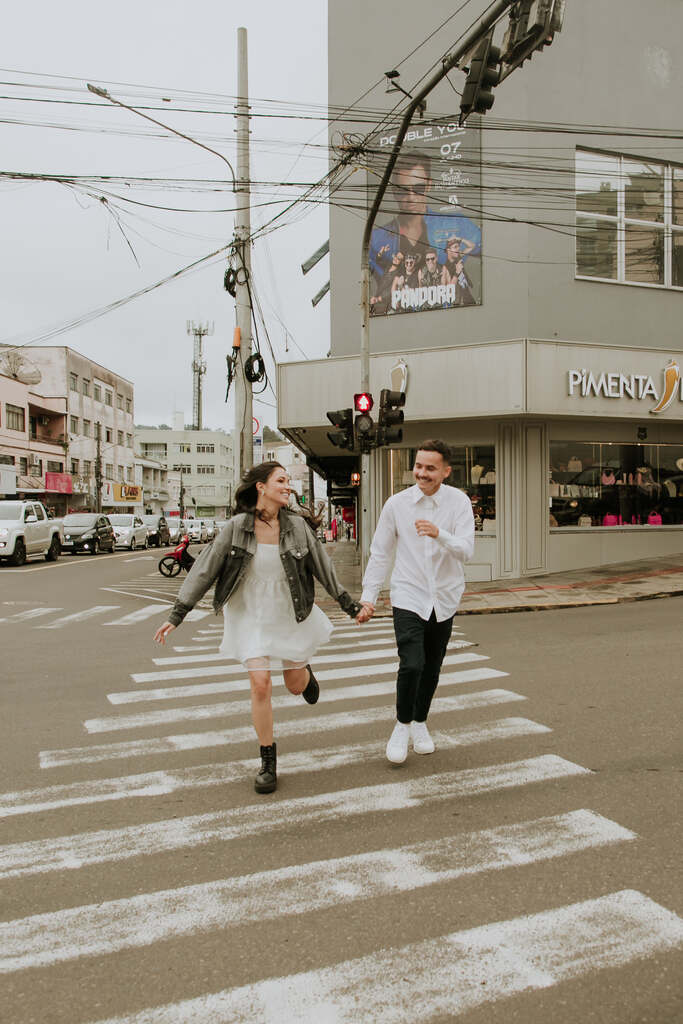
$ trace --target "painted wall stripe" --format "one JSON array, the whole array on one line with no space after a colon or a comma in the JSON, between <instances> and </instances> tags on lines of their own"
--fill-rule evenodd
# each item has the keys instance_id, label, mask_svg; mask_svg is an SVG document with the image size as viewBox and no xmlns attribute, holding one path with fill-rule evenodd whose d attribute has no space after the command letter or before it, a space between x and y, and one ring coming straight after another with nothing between
<instances>
[{"instance_id":1,"label":"painted wall stripe","mask_svg":"<svg viewBox=\"0 0 683 1024\"><path fill-rule=\"evenodd\" d=\"M110 955L121 950L149 946L158 941L209 932L247 923L315 912L330 907L412 891L431 885L453 882L467 875L535 863L636 838L634 833L587 809L395 848L293 866L53 912L0 923L0 973L47 966L85 956Z\"/></svg>"},{"instance_id":2,"label":"painted wall stripe","mask_svg":"<svg viewBox=\"0 0 683 1024\"><path fill-rule=\"evenodd\" d=\"M202 733L191 733L58 750L42 751L39 756L40 768L46 768L78 764L97 763L108 760L167 753L255 741L253 727L250 725ZM390 723L391 710L385 706L354 711L318 714L310 712L299 718L278 723L277 730L278 737L324 732L382 721ZM432 702L431 715L452 711L465 711L498 704L526 700L523 696L504 689L493 689L455 697L439 697Z\"/></svg>"},{"instance_id":3,"label":"painted wall stripe","mask_svg":"<svg viewBox=\"0 0 683 1024\"><path fill-rule=\"evenodd\" d=\"M212 683L204 683L118 692L107 695L107 699L114 705L137 703L223 693L229 693L250 690L250 684L248 678L241 678ZM487 667L441 673L440 680L442 681L449 676L457 676L462 683L473 682L490 679L507 677L509 673ZM335 670L316 672L316 677L321 683L342 682L349 678L345 672L342 676ZM372 666L372 674L376 675L385 672L382 667ZM275 687L283 685L279 683L276 676Z\"/></svg>"},{"instance_id":4,"label":"painted wall stripe","mask_svg":"<svg viewBox=\"0 0 683 1024\"><path fill-rule=\"evenodd\" d=\"M0 818L39 812L58 808L133 798L152 798L181 790L236 782L243 783L246 776L253 771L254 759L248 758L227 763L223 762L187 768L149 772L121 777L70 783L0 794ZM282 754L277 758L281 772L307 774L346 766L381 756L383 744L373 741L329 747L321 751L296 751ZM548 727L521 717L504 717L471 726L462 726L447 733L431 731L438 749L446 749L551 732Z\"/></svg>"},{"instance_id":5,"label":"painted wall stripe","mask_svg":"<svg viewBox=\"0 0 683 1024\"><path fill-rule=\"evenodd\" d=\"M188 678L199 678L218 675L244 673L244 669L241 665L237 665L233 668L224 666L189 668L132 674L131 678L137 683L141 683ZM370 659L384 655L392 655L392 660L386 662L386 671L396 671L398 664L395 647L382 652L350 654L344 654L343 659L344 663ZM489 660L487 656L469 652L456 654L446 655L443 664L460 664L478 661ZM335 655L327 657L316 657L314 664L317 676L317 667L326 664L338 664L341 656Z\"/></svg>"},{"instance_id":6,"label":"painted wall stripe","mask_svg":"<svg viewBox=\"0 0 683 1024\"><path fill-rule=\"evenodd\" d=\"M126 729L146 728L186 721L195 721L251 713L251 700L234 700L206 705L186 706L160 710L153 710L125 716L105 716L84 721L83 726L89 734L119 731ZM396 686L395 680L382 681L321 689L319 704L354 700L395 694ZM274 709L294 707L301 699L287 692L281 695L277 694L272 697L272 705ZM439 689L464 684L463 673L445 673L440 677ZM249 680L239 680L239 684L234 684L234 692L249 690Z\"/></svg>"},{"instance_id":7,"label":"painted wall stripe","mask_svg":"<svg viewBox=\"0 0 683 1024\"><path fill-rule=\"evenodd\" d=\"M84 621L88 619L104 613L116 610L119 606L94 606L85 610L65 616L55 620L49 624L35 627L37 629L58 629L68 625Z\"/></svg>"},{"instance_id":8,"label":"painted wall stripe","mask_svg":"<svg viewBox=\"0 0 683 1024\"><path fill-rule=\"evenodd\" d=\"M207 814L159 821L112 830L103 830L8 845L0 847L0 878L11 878L115 861L146 855L265 833L284 827L299 826L360 814L397 811L454 798L462 799L497 790L593 773L587 769L554 755L544 755L519 761L433 775L395 783L389 783L278 801L266 801Z\"/></svg>"},{"instance_id":9,"label":"painted wall stripe","mask_svg":"<svg viewBox=\"0 0 683 1024\"><path fill-rule=\"evenodd\" d=\"M305 1021L324 1021L336 1024L357 1024L361 1020L379 1024L410 1024L454 1017L473 1009L525 991L542 989L606 968L622 966L640 958L678 948L683 944L683 920L637 891L627 890L531 915L485 925L406 946L382 950L370 956L287 977L265 979L254 984L98 1022L102 1024L234 1024L244 1021L258 1021L263 1024L301 1024ZM404 990L407 963L411 974L410 999L399 1000L397 994Z\"/></svg>"}]
</instances>

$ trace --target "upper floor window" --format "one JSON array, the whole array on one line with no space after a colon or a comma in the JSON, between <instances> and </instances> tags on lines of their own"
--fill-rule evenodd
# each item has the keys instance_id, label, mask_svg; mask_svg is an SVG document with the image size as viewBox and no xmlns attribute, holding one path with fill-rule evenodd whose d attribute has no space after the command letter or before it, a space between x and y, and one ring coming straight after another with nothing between
<instances>
[{"instance_id":1,"label":"upper floor window","mask_svg":"<svg viewBox=\"0 0 683 1024\"><path fill-rule=\"evenodd\" d=\"M683 167L666 163L577 149L576 157L576 276L626 283L683 289Z\"/></svg>"},{"instance_id":2,"label":"upper floor window","mask_svg":"<svg viewBox=\"0 0 683 1024\"><path fill-rule=\"evenodd\" d=\"M124 432L118 429L117 434L117 444L121 446L123 446L124 442Z\"/></svg>"},{"instance_id":3,"label":"upper floor window","mask_svg":"<svg viewBox=\"0 0 683 1024\"><path fill-rule=\"evenodd\" d=\"M110 480L114 478L114 469L113 464L105 464L105 478Z\"/></svg>"},{"instance_id":4,"label":"upper floor window","mask_svg":"<svg viewBox=\"0 0 683 1024\"><path fill-rule=\"evenodd\" d=\"M122 395L118 394L117 394L116 398L117 404L117 408L122 411L123 411L124 405L124 400Z\"/></svg>"},{"instance_id":5,"label":"upper floor window","mask_svg":"<svg viewBox=\"0 0 683 1024\"><path fill-rule=\"evenodd\" d=\"M78 418L72 415L70 418L70 429L71 433L77 434L79 427L79 422Z\"/></svg>"},{"instance_id":6,"label":"upper floor window","mask_svg":"<svg viewBox=\"0 0 683 1024\"><path fill-rule=\"evenodd\" d=\"M85 396L90 396L90 380L83 378L81 385L82 394Z\"/></svg>"},{"instance_id":7,"label":"upper floor window","mask_svg":"<svg viewBox=\"0 0 683 1024\"><path fill-rule=\"evenodd\" d=\"M78 392L78 376L74 373L69 373L69 386L71 391Z\"/></svg>"},{"instance_id":8,"label":"upper floor window","mask_svg":"<svg viewBox=\"0 0 683 1024\"><path fill-rule=\"evenodd\" d=\"M93 386L93 395L94 399L98 401L102 401L102 395L101 386L95 383Z\"/></svg>"},{"instance_id":9,"label":"upper floor window","mask_svg":"<svg viewBox=\"0 0 683 1024\"><path fill-rule=\"evenodd\" d=\"M126 405L126 411L128 414L132 413L132 399L127 397L125 401Z\"/></svg>"},{"instance_id":10,"label":"upper floor window","mask_svg":"<svg viewBox=\"0 0 683 1024\"><path fill-rule=\"evenodd\" d=\"M172 451L179 453L191 453L191 444L184 442L181 442L172 444Z\"/></svg>"},{"instance_id":11,"label":"upper floor window","mask_svg":"<svg viewBox=\"0 0 683 1024\"><path fill-rule=\"evenodd\" d=\"M113 402L113 396L112 392L107 390L105 393L105 405L112 407Z\"/></svg>"},{"instance_id":12,"label":"upper floor window","mask_svg":"<svg viewBox=\"0 0 683 1024\"><path fill-rule=\"evenodd\" d=\"M215 453L215 448L214 444L197 444L196 449L197 453L206 453L211 454Z\"/></svg>"},{"instance_id":13,"label":"upper floor window","mask_svg":"<svg viewBox=\"0 0 683 1024\"><path fill-rule=\"evenodd\" d=\"M90 438L91 430L91 421L84 418L83 423L83 435Z\"/></svg>"},{"instance_id":14,"label":"upper floor window","mask_svg":"<svg viewBox=\"0 0 683 1024\"><path fill-rule=\"evenodd\" d=\"M23 432L25 431L25 409L6 403L5 410L5 424L8 429Z\"/></svg>"}]
</instances>

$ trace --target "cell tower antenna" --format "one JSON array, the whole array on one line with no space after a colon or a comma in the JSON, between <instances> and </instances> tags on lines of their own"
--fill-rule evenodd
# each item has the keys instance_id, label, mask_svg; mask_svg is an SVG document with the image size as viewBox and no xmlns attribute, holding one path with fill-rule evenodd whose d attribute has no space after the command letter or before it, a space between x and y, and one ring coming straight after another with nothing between
<instances>
[{"instance_id":1,"label":"cell tower antenna","mask_svg":"<svg viewBox=\"0 0 683 1024\"><path fill-rule=\"evenodd\" d=\"M206 363L203 359L202 344L204 337L214 335L214 323L197 323L187 320L187 336L193 336L194 340L192 369L193 377L193 429L202 430L202 378L206 371Z\"/></svg>"}]
</instances>

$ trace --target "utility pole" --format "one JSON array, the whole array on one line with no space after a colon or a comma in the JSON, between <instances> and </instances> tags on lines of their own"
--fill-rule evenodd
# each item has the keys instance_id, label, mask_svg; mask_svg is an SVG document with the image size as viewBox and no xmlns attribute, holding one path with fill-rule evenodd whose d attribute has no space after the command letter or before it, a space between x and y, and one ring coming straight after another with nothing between
<instances>
[{"instance_id":1,"label":"utility pole","mask_svg":"<svg viewBox=\"0 0 683 1024\"><path fill-rule=\"evenodd\" d=\"M96 512L101 514L102 508L102 472L101 449L101 425L99 421L95 423L96 437L96 448L95 471L96 495Z\"/></svg>"},{"instance_id":2,"label":"utility pole","mask_svg":"<svg viewBox=\"0 0 683 1024\"><path fill-rule=\"evenodd\" d=\"M192 321L187 321L187 334L194 337L194 345L192 369L193 373L193 430L202 430L202 378L206 371L206 363L203 359L202 350L203 337L214 334L214 324L202 323L196 324Z\"/></svg>"},{"instance_id":3,"label":"utility pole","mask_svg":"<svg viewBox=\"0 0 683 1024\"><path fill-rule=\"evenodd\" d=\"M183 471L181 467L180 476L179 505L179 516L181 520L184 518L184 499L185 491L183 479Z\"/></svg>"},{"instance_id":4,"label":"utility pole","mask_svg":"<svg viewBox=\"0 0 683 1024\"><path fill-rule=\"evenodd\" d=\"M235 378L235 424L233 445L234 483L233 493L239 485L242 476L253 464L253 425L252 388L245 375L245 365L251 354L251 317L250 276L251 278L249 127L247 29L240 26L237 31L238 80L236 111L237 160L235 193L236 197L235 230L236 278L236 340L239 345L237 352L237 368Z\"/></svg>"}]
</instances>

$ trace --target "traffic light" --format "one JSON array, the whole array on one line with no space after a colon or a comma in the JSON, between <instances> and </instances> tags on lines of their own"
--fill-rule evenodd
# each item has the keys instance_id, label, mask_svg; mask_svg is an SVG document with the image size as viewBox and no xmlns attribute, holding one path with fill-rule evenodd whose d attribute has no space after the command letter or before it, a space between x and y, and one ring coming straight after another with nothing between
<instances>
[{"instance_id":1,"label":"traffic light","mask_svg":"<svg viewBox=\"0 0 683 1024\"><path fill-rule=\"evenodd\" d=\"M353 410L350 408L336 411L328 411L326 414L328 419L337 430L332 432L327 432L327 438L334 446L353 451L354 447L354 437Z\"/></svg>"},{"instance_id":2,"label":"traffic light","mask_svg":"<svg viewBox=\"0 0 683 1024\"><path fill-rule=\"evenodd\" d=\"M375 426L370 413L374 404L373 396L369 392L354 393L354 407L357 414L355 418L355 436L361 452L368 452L374 447L375 439Z\"/></svg>"},{"instance_id":3,"label":"traffic light","mask_svg":"<svg viewBox=\"0 0 683 1024\"><path fill-rule=\"evenodd\" d=\"M380 396L380 408L378 421L377 438L378 446L401 442L403 434L400 426L404 421L404 415L402 408L405 404L405 392L382 389Z\"/></svg>"},{"instance_id":4,"label":"traffic light","mask_svg":"<svg viewBox=\"0 0 683 1024\"><path fill-rule=\"evenodd\" d=\"M469 71L461 97L459 122L461 126L469 114L474 113L485 114L492 106L494 101L493 88L498 83L500 76L499 66L501 55L500 48L492 46L493 29L484 38L474 51L470 63Z\"/></svg>"}]
</instances>

